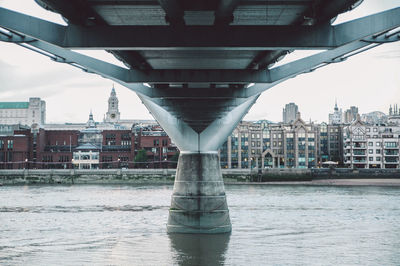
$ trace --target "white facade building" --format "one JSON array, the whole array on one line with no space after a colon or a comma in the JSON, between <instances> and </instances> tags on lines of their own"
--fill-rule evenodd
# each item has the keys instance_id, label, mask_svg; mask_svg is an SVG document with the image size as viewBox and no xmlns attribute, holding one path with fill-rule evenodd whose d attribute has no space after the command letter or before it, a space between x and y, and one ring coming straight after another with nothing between
<instances>
[{"instance_id":1,"label":"white facade building","mask_svg":"<svg viewBox=\"0 0 400 266\"><path fill-rule=\"evenodd\" d=\"M31 126L33 124L45 125L46 116L46 102L38 98L29 98L29 102L0 102L0 124L18 124Z\"/></svg>"},{"instance_id":2,"label":"white facade building","mask_svg":"<svg viewBox=\"0 0 400 266\"><path fill-rule=\"evenodd\" d=\"M400 128L399 126L389 125L368 125L361 121L359 115L356 120L350 125L343 129L344 151L344 162L348 167L365 168L399 168L399 150Z\"/></svg>"}]
</instances>

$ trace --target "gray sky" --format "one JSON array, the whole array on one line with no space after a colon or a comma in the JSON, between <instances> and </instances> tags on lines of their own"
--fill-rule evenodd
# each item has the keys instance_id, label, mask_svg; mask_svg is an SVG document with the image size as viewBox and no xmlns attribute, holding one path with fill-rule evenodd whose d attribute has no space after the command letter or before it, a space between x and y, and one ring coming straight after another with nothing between
<instances>
[{"instance_id":1,"label":"gray sky","mask_svg":"<svg viewBox=\"0 0 400 266\"><path fill-rule=\"evenodd\" d=\"M328 113L332 111L336 97L339 108L346 109L353 105L358 106L361 113L365 113L373 111L382 111L386 113L390 104L396 103L400 104L400 42L386 44L348 59L344 62L327 66L308 74L300 75L277 86L263 93L246 116L246 120L268 119L274 121L282 121L282 109L286 103L295 102L299 107L303 119L321 122L328 120ZM40 97L47 102L47 122L85 122L92 108L95 121L101 121L107 110L107 102L113 82L94 74L89 74L68 65L56 63L45 57L13 44L0 42L0 101L27 101L29 97ZM121 117L127 119L152 119L151 115L141 103L135 93L115 83L116 92L120 102ZM356 9L339 16L335 24L392 8L400 6L400 0L366 0ZM59 15L48 12L41 8L32 0L0 0L0 6L4 7L59 23L64 23ZM108 53L92 51L85 53L119 65L121 64ZM285 62L299 58L311 52L296 52L285 58Z\"/></svg>"}]
</instances>

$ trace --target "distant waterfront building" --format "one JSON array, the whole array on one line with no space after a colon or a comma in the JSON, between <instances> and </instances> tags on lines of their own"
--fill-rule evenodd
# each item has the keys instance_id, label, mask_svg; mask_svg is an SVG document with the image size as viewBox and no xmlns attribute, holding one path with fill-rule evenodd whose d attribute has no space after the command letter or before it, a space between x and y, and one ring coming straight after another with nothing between
<instances>
[{"instance_id":1,"label":"distant waterfront building","mask_svg":"<svg viewBox=\"0 0 400 266\"><path fill-rule=\"evenodd\" d=\"M18 124L31 126L33 124L37 124L41 125L45 124L46 118L46 102L38 98L29 98L29 102L0 102L0 124L7 124L9 125L14 124Z\"/></svg>"},{"instance_id":2,"label":"distant waterfront building","mask_svg":"<svg viewBox=\"0 0 400 266\"><path fill-rule=\"evenodd\" d=\"M319 161L318 157L319 153L319 135L318 126L312 123L308 124L303 121L300 117L300 113L298 113L295 120L291 123L279 123L275 124L261 123L241 122L231 135L223 145L220 151L221 165L224 168L308 168L317 167Z\"/></svg>"},{"instance_id":3,"label":"distant waterfront building","mask_svg":"<svg viewBox=\"0 0 400 266\"><path fill-rule=\"evenodd\" d=\"M343 152L342 131L343 125L330 125L322 122L319 126L319 150L320 158L319 156L320 163L327 162L325 161L330 161L338 163L338 165L342 165L343 161Z\"/></svg>"},{"instance_id":4,"label":"distant waterfront building","mask_svg":"<svg viewBox=\"0 0 400 266\"><path fill-rule=\"evenodd\" d=\"M118 106L119 102L119 101L116 95L115 88L113 87L109 98L108 101L108 110L106 114L105 121L105 122L114 123L118 123L120 120L120 114Z\"/></svg>"},{"instance_id":5,"label":"distant waterfront building","mask_svg":"<svg viewBox=\"0 0 400 266\"><path fill-rule=\"evenodd\" d=\"M283 110L283 123L291 123L296 120L296 115L299 111L298 110L298 106L294 103L288 103L290 104L286 104Z\"/></svg>"},{"instance_id":6,"label":"distant waterfront building","mask_svg":"<svg viewBox=\"0 0 400 266\"><path fill-rule=\"evenodd\" d=\"M399 168L399 149L400 127L395 125L369 125L365 123L357 115L357 119L350 125L343 128L344 151L345 165L352 168Z\"/></svg>"},{"instance_id":7,"label":"distant waterfront building","mask_svg":"<svg viewBox=\"0 0 400 266\"><path fill-rule=\"evenodd\" d=\"M339 109L337 105L337 102L335 102L334 112L329 114L329 124L332 125L337 124L341 124L342 122L342 109Z\"/></svg>"},{"instance_id":8,"label":"distant waterfront building","mask_svg":"<svg viewBox=\"0 0 400 266\"><path fill-rule=\"evenodd\" d=\"M358 107L354 106L351 106L349 110L348 108L344 113L344 121L342 121L346 124L349 124L356 120L358 113Z\"/></svg>"}]
</instances>

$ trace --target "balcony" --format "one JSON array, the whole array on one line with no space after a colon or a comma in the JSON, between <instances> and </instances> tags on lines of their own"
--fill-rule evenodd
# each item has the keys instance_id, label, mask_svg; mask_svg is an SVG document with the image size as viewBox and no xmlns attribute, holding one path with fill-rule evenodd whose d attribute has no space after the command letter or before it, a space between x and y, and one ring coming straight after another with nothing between
<instances>
[{"instance_id":1,"label":"balcony","mask_svg":"<svg viewBox=\"0 0 400 266\"><path fill-rule=\"evenodd\" d=\"M353 160L353 163L361 163L365 164L366 162L366 160Z\"/></svg>"},{"instance_id":2,"label":"balcony","mask_svg":"<svg viewBox=\"0 0 400 266\"><path fill-rule=\"evenodd\" d=\"M384 153L385 156L399 156L398 150L385 150Z\"/></svg>"},{"instance_id":3,"label":"balcony","mask_svg":"<svg viewBox=\"0 0 400 266\"><path fill-rule=\"evenodd\" d=\"M400 162L396 161L392 161L394 162L390 161L384 161L385 164L397 164Z\"/></svg>"},{"instance_id":4,"label":"balcony","mask_svg":"<svg viewBox=\"0 0 400 266\"><path fill-rule=\"evenodd\" d=\"M368 147L365 145L353 145L353 149L365 149Z\"/></svg>"},{"instance_id":5,"label":"balcony","mask_svg":"<svg viewBox=\"0 0 400 266\"><path fill-rule=\"evenodd\" d=\"M384 160L385 163L395 163L397 164L399 162L397 157L385 157Z\"/></svg>"}]
</instances>

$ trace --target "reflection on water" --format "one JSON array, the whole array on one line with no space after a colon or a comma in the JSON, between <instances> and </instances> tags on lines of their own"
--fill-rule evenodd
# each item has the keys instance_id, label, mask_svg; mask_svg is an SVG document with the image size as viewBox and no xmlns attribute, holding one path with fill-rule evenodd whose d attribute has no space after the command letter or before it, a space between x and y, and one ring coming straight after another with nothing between
<instances>
[{"instance_id":1,"label":"reflection on water","mask_svg":"<svg viewBox=\"0 0 400 266\"><path fill-rule=\"evenodd\" d=\"M214 265L400 265L400 188L384 187L365 187L255 186L251 185L235 186L225 186L232 225L232 234L213 235L167 234L166 225L173 186L115 186L75 185L71 186L52 186L0 187L0 265Z\"/></svg>"},{"instance_id":2,"label":"reflection on water","mask_svg":"<svg viewBox=\"0 0 400 266\"><path fill-rule=\"evenodd\" d=\"M174 254L174 263L181 265L224 265L225 259L225 253L226 253L230 237L230 233L211 235L203 234L167 234L171 242L171 246L173 249L172 254Z\"/></svg>"}]
</instances>

